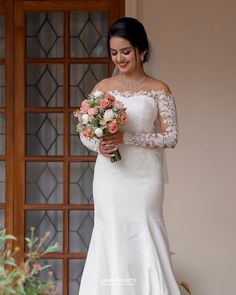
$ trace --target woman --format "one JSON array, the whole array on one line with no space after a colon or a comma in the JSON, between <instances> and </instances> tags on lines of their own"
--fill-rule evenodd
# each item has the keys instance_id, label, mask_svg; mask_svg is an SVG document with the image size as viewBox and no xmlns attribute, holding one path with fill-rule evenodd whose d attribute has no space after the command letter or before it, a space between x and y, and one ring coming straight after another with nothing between
<instances>
[{"instance_id":1,"label":"woman","mask_svg":"<svg viewBox=\"0 0 236 295\"><path fill-rule=\"evenodd\" d=\"M112 60L119 72L119 75L100 81L93 90L101 90L112 94L126 106L127 110L128 121L123 132L119 131L112 136L88 140L81 135L81 142L90 149L99 152L95 166L93 187L95 212L94 228L81 283L79 295L181 295L174 276L166 230L163 215L164 181L163 152L164 148L173 148L177 143L177 124L175 103L169 87L163 82L150 77L144 72L143 64L147 59L149 47L145 29L137 19L125 17L120 19L113 24L108 33L108 49ZM119 162L111 163L109 158L113 156L118 146L122 158Z\"/></svg>"}]
</instances>

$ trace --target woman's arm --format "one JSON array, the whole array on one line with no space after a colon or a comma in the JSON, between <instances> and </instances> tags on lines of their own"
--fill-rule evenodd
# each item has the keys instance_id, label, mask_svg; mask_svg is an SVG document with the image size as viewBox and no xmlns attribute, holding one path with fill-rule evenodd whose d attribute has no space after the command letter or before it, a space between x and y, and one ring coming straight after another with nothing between
<instances>
[{"instance_id":1,"label":"woman's arm","mask_svg":"<svg viewBox=\"0 0 236 295\"><path fill-rule=\"evenodd\" d=\"M175 103L174 98L170 91L162 90L158 95L157 102L157 106L159 114L160 126L160 132L156 133L155 132L151 133L141 133L137 134L125 132L123 138L125 144L130 144L145 147L171 148L175 147L178 141L178 131L177 120L176 107Z\"/></svg>"},{"instance_id":2,"label":"woman's arm","mask_svg":"<svg viewBox=\"0 0 236 295\"><path fill-rule=\"evenodd\" d=\"M99 153L99 147L100 141L99 139L95 137L91 138L92 139L85 137L81 132L80 135L80 139L83 145L87 147L88 149L96 152Z\"/></svg>"}]
</instances>

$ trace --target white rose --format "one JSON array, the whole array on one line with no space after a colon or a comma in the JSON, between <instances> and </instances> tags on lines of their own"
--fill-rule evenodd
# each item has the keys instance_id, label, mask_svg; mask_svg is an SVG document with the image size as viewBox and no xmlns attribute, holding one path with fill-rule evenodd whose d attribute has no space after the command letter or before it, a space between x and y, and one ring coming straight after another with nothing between
<instances>
[{"instance_id":1,"label":"white rose","mask_svg":"<svg viewBox=\"0 0 236 295\"><path fill-rule=\"evenodd\" d=\"M82 117L82 121L85 126L89 121L89 115L87 114L83 114Z\"/></svg>"},{"instance_id":2,"label":"white rose","mask_svg":"<svg viewBox=\"0 0 236 295\"><path fill-rule=\"evenodd\" d=\"M103 134L103 130L100 128L96 128L95 131L94 131L97 137L101 137Z\"/></svg>"},{"instance_id":3,"label":"white rose","mask_svg":"<svg viewBox=\"0 0 236 295\"><path fill-rule=\"evenodd\" d=\"M107 121L109 121L113 119L114 115L114 114L113 110L109 109L105 111L104 115L104 119Z\"/></svg>"},{"instance_id":4,"label":"white rose","mask_svg":"<svg viewBox=\"0 0 236 295\"><path fill-rule=\"evenodd\" d=\"M103 96L104 93L102 91L98 90L96 90L96 91L92 93L93 97L97 98L101 96Z\"/></svg>"}]
</instances>

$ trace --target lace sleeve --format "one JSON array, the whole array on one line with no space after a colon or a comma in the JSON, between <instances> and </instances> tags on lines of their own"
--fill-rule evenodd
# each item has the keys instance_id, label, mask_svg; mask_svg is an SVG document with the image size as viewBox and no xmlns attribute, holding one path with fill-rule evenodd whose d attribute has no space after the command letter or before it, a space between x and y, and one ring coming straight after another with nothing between
<instances>
[{"instance_id":1,"label":"lace sleeve","mask_svg":"<svg viewBox=\"0 0 236 295\"><path fill-rule=\"evenodd\" d=\"M99 145L100 141L99 139L95 137L91 139L87 138L81 134L80 135L80 139L84 146L85 146L89 149L98 153L99 153Z\"/></svg>"},{"instance_id":2,"label":"lace sleeve","mask_svg":"<svg viewBox=\"0 0 236 295\"><path fill-rule=\"evenodd\" d=\"M160 124L160 132L134 134L130 133L124 133L124 144L131 144L146 147L170 148L175 147L178 141L178 131L177 120L176 107L173 95L170 93L166 94L163 90L157 99L157 107L159 115L157 119Z\"/></svg>"}]
</instances>

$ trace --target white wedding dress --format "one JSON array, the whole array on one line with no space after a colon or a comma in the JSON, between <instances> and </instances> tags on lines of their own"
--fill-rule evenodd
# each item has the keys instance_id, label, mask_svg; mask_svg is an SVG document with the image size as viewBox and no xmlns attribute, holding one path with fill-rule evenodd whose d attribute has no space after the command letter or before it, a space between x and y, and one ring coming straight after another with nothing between
<instances>
[{"instance_id":1,"label":"white wedding dress","mask_svg":"<svg viewBox=\"0 0 236 295\"><path fill-rule=\"evenodd\" d=\"M109 91L127 107L128 122L124 130L124 144L118 146L122 158L119 162L111 163L109 159L98 153L94 174L94 181L93 186L95 213L93 231L81 282L79 295L181 295L174 275L167 233L163 217L164 184L165 180L163 158L164 148L170 148L175 146L177 142L177 124L175 103L172 94L166 93L162 90L144 91L134 93L130 92L121 92L117 91ZM88 140L81 135L81 140L88 148L98 152L99 139Z\"/></svg>"}]
</instances>

